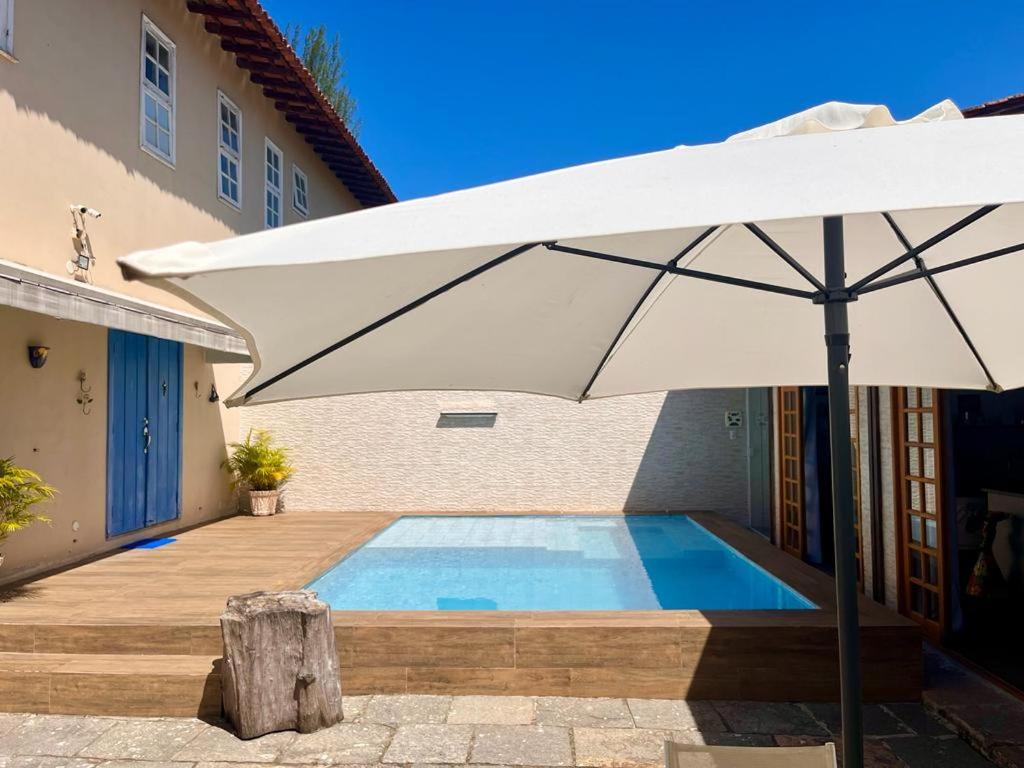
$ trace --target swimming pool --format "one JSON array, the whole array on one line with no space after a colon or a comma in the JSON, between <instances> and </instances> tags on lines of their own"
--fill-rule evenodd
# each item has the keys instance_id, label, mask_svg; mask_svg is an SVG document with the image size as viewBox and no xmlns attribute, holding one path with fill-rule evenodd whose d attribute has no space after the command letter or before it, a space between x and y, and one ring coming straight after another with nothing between
<instances>
[{"instance_id":1,"label":"swimming pool","mask_svg":"<svg viewBox=\"0 0 1024 768\"><path fill-rule=\"evenodd\" d=\"M685 515L570 516L417 516L400 518L307 585L336 610L464 610L539 611L592 610L730 610L813 609L817 606Z\"/></svg>"}]
</instances>

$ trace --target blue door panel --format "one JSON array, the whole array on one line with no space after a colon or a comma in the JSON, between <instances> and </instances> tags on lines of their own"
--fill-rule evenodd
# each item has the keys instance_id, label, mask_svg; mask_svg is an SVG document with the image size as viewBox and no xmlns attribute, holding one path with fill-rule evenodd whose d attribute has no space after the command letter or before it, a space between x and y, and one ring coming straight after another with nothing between
<instances>
[{"instance_id":1,"label":"blue door panel","mask_svg":"<svg viewBox=\"0 0 1024 768\"><path fill-rule=\"evenodd\" d=\"M176 518L179 514L180 440L181 379L182 347L179 343L150 338L148 367L149 375L148 393L152 446L147 455L147 525Z\"/></svg>"},{"instance_id":2,"label":"blue door panel","mask_svg":"<svg viewBox=\"0 0 1024 768\"><path fill-rule=\"evenodd\" d=\"M126 453L123 423L124 399L124 373L125 339L123 335L111 332L108 337L108 411L107 456L107 534L113 535L124 530L124 510L126 502L123 457Z\"/></svg>"},{"instance_id":3,"label":"blue door panel","mask_svg":"<svg viewBox=\"0 0 1024 768\"><path fill-rule=\"evenodd\" d=\"M178 517L180 510L182 344L111 329L108 344L108 402L109 406L107 491L108 507L107 534L113 536Z\"/></svg>"}]
</instances>

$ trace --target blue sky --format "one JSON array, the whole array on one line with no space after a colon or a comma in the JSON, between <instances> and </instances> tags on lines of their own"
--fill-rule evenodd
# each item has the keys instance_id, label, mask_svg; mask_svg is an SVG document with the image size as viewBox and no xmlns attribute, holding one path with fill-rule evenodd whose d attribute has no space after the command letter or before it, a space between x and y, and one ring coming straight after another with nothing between
<instances>
[{"instance_id":1,"label":"blue sky","mask_svg":"<svg viewBox=\"0 0 1024 768\"><path fill-rule=\"evenodd\" d=\"M1024 3L1017 0L891 2L656 2L652 0L522 0L515 2L484 0L265 0L264 5L279 24L323 22L341 35L348 61L349 83L358 100L362 124L360 140L402 200L581 163L685 144L708 142L828 100L889 104L897 117L907 117L948 96L963 107L1024 90L1024 49L1019 42L1024 23Z\"/></svg>"}]
</instances>

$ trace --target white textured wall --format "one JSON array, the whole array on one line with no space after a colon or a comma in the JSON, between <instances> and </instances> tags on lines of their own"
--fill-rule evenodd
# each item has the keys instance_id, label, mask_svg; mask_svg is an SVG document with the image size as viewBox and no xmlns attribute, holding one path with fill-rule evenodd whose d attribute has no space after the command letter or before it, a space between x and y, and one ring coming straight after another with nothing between
<instances>
[{"instance_id":1,"label":"white textured wall","mask_svg":"<svg viewBox=\"0 0 1024 768\"><path fill-rule=\"evenodd\" d=\"M663 393L616 398L578 404L551 398L507 393L429 392L358 395L242 408L242 427L268 427L282 444L290 448L299 471L287 489L286 502L289 509L429 511L536 511L711 510L725 513L745 525L748 520L746 435L743 428L731 434L725 426L724 411L744 409L744 389ZM492 429L440 429L435 427L440 411L497 411L497 423Z\"/></svg>"}]
</instances>

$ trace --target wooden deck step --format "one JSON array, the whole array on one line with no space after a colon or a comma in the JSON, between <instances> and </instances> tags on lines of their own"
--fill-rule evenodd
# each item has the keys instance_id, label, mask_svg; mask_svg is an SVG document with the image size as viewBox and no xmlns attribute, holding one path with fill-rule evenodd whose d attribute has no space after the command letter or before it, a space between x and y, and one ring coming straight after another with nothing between
<instances>
[{"instance_id":1,"label":"wooden deck step","mask_svg":"<svg viewBox=\"0 0 1024 768\"><path fill-rule=\"evenodd\" d=\"M0 653L0 712L16 712L134 716L172 716L217 717L221 710L219 656L32 653Z\"/></svg>"},{"instance_id":2,"label":"wooden deck step","mask_svg":"<svg viewBox=\"0 0 1024 768\"><path fill-rule=\"evenodd\" d=\"M115 622L100 624L0 623L0 653L83 654L177 655L184 656L204 656L219 655L222 651L221 629L217 623L201 624L123 624Z\"/></svg>"}]
</instances>

